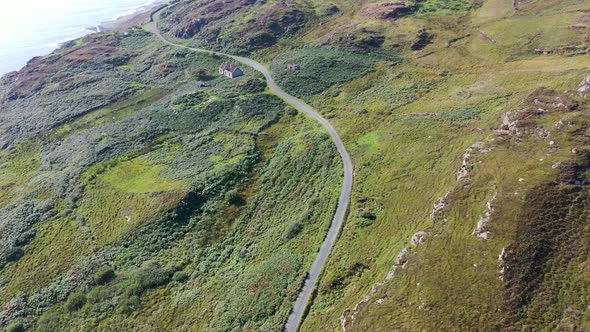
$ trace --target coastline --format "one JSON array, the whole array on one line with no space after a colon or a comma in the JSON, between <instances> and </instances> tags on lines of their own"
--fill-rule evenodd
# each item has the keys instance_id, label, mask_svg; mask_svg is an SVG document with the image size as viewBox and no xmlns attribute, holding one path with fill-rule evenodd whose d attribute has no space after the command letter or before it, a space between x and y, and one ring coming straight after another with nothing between
<instances>
[{"instance_id":1,"label":"coastline","mask_svg":"<svg viewBox=\"0 0 590 332\"><path fill-rule=\"evenodd\" d=\"M4 56L0 58L3 64L0 68L0 78L12 73L20 71L34 58L48 55L55 51L65 44L92 34L116 30L124 30L136 25L142 25L148 21L150 13L156 8L170 2L170 0L149 0L142 3L135 7L127 7L126 11L113 11L113 15L111 19L92 21L91 17L84 28L84 23L73 23L83 25L78 28L72 28L60 36L58 32L44 38L36 37L30 33L19 41L15 43L15 39L8 41L3 41L4 45L0 45L0 50L5 51ZM41 33L37 33L37 36L41 36ZM37 28L40 32L41 28Z\"/></svg>"},{"instance_id":2,"label":"coastline","mask_svg":"<svg viewBox=\"0 0 590 332\"><path fill-rule=\"evenodd\" d=\"M102 23L96 27L99 31L98 32L127 29L137 25L141 25L149 21L150 14L157 8L170 2L170 0L157 0L153 1L148 2L150 3L137 8L134 12L123 13L122 15L118 16L111 20Z\"/></svg>"}]
</instances>

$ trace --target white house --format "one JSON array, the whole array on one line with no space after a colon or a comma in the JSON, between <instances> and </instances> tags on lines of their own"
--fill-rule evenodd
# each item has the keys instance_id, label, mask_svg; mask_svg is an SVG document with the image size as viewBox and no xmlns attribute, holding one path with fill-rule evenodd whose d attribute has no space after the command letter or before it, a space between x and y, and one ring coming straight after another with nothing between
<instances>
[{"instance_id":1,"label":"white house","mask_svg":"<svg viewBox=\"0 0 590 332\"><path fill-rule=\"evenodd\" d=\"M219 73L229 78L234 78L238 77L243 76L243 71L236 65L231 63L225 62L219 66Z\"/></svg>"}]
</instances>

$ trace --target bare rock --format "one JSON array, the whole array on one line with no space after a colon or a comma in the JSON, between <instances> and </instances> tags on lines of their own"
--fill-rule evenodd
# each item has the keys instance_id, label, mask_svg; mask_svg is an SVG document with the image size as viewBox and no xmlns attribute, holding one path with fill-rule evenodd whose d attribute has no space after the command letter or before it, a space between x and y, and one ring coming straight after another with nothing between
<instances>
[{"instance_id":1,"label":"bare rock","mask_svg":"<svg viewBox=\"0 0 590 332\"><path fill-rule=\"evenodd\" d=\"M396 265L401 266L405 266L409 259L409 253L411 252L411 248L407 247L404 247L397 256L394 262L395 262Z\"/></svg>"},{"instance_id":2,"label":"bare rock","mask_svg":"<svg viewBox=\"0 0 590 332\"><path fill-rule=\"evenodd\" d=\"M590 75L588 75L580 84L577 90L578 93L585 98L587 97L589 92L590 92Z\"/></svg>"},{"instance_id":3,"label":"bare rock","mask_svg":"<svg viewBox=\"0 0 590 332\"><path fill-rule=\"evenodd\" d=\"M425 238L428 233L424 231L419 231L412 236L411 240L411 244L414 246L416 246L425 242Z\"/></svg>"},{"instance_id":4,"label":"bare rock","mask_svg":"<svg viewBox=\"0 0 590 332\"><path fill-rule=\"evenodd\" d=\"M440 197L434 205L434 207L430 214L431 218L433 218L447 207L449 203L448 201L448 197L449 193L447 193L444 197Z\"/></svg>"},{"instance_id":5,"label":"bare rock","mask_svg":"<svg viewBox=\"0 0 590 332\"><path fill-rule=\"evenodd\" d=\"M484 230L489 222L494 211L494 203L497 196L497 192L492 198L486 205L486 209L483 215L478 222L472 234L478 238L486 240L490 237L490 232Z\"/></svg>"}]
</instances>

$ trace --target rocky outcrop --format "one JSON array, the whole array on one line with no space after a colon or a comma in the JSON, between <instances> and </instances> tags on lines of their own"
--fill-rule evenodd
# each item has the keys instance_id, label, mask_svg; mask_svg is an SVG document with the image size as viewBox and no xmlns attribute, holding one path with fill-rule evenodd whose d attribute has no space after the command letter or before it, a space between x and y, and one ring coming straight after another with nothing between
<instances>
[{"instance_id":1,"label":"rocky outcrop","mask_svg":"<svg viewBox=\"0 0 590 332\"><path fill-rule=\"evenodd\" d=\"M489 222L494 211L494 203L497 196L497 192L492 198L486 205L486 209L484 213L481 217L472 233L475 237L485 240L487 240L491 234L486 228Z\"/></svg>"},{"instance_id":2,"label":"rocky outcrop","mask_svg":"<svg viewBox=\"0 0 590 332\"><path fill-rule=\"evenodd\" d=\"M419 231L412 236L411 241L410 241L413 246L416 246L425 242L426 239L425 238L428 234L427 232L423 231Z\"/></svg>"},{"instance_id":3,"label":"rocky outcrop","mask_svg":"<svg viewBox=\"0 0 590 332\"><path fill-rule=\"evenodd\" d=\"M549 134L549 130L536 125L532 122L536 119L545 114L561 112L562 113L574 111L578 109L579 103L574 97L571 92L566 91L561 93L554 90L541 87L530 93L525 99L524 104L521 108L508 111L501 116L503 125L494 131L495 137L514 137L519 140L526 135L533 135L541 139L546 139ZM582 82L579 89L584 90L585 84Z\"/></svg>"},{"instance_id":4,"label":"rocky outcrop","mask_svg":"<svg viewBox=\"0 0 590 332\"><path fill-rule=\"evenodd\" d=\"M256 3L256 0L228 0L224 1L218 0L207 0L189 4L182 10L177 10L173 12L165 12L162 16L168 24L174 27L172 33L175 37L179 38L188 39L193 37L203 31L210 23L219 21L229 17L236 12L242 10Z\"/></svg>"},{"instance_id":5,"label":"rocky outcrop","mask_svg":"<svg viewBox=\"0 0 590 332\"><path fill-rule=\"evenodd\" d=\"M325 8L323 12L325 16L329 16L337 14L339 11L340 13L340 9L338 6L334 5L331 5L326 8Z\"/></svg>"},{"instance_id":6,"label":"rocky outcrop","mask_svg":"<svg viewBox=\"0 0 590 332\"><path fill-rule=\"evenodd\" d=\"M590 93L590 75L589 75L584 79L583 79L581 83L579 85L577 91L579 95L585 98L588 98L588 94Z\"/></svg>"},{"instance_id":7,"label":"rocky outcrop","mask_svg":"<svg viewBox=\"0 0 590 332\"><path fill-rule=\"evenodd\" d=\"M433 207L433 209L430 214L430 218L434 218L440 213L447 207L449 203L448 197L450 193L451 192L447 192L445 196L441 197L439 197Z\"/></svg>"},{"instance_id":8,"label":"rocky outcrop","mask_svg":"<svg viewBox=\"0 0 590 332\"><path fill-rule=\"evenodd\" d=\"M210 22L204 18L196 18L196 19L188 22L180 27L174 32L174 36L178 38L184 39L188 39L192 37L202 30L200 29Z\"/></svg>"},{"instance_id":9,"label":"rocky outcrop","mask_svg":"<svg viewBox=\"0 0 590 332\"><path fill-rule=\"evenodd\" d=\"M411 12L413 8L406 5L405 1L400 1L396 2L384 2L372 4L368 5L361 10L361 15L365 17L376 19L386 20L391 19L395 19L403 15Z\"/></svg>"},{"instance_id":10,"label":"rocky outcrop","mask_svg":"<svg viewBox=\"0 0 590 332\"><path fill-rule=\"evenodd\" d=\"M192 3L180 3L178 8L166 11L162 16L163 20L162 31L178 38L187 39L195 38L217 46L231 53L247 54L252 51L274 45L282 37L293 35L304 27L308 20L307 14L296 6L282 2L258 2L254 0L209 0Z\"/></svg>"},{"instance_id":11,"label":"rocky outcrop","mask_svg":"<svg viewBox=\"0 0 590 332\"><path fill-rule=\"evenodd\" d=\"M420 30L416 39L411 46L411 50L415 51L423 49L425 47L432 42L434 36L426 31L427 30Z\"/></svg>"},{"instance_id":12,"label":"rocky outcrop","mask_svg":"<svg viewBox=\"0 0 590 332\"><path fill-rule=\"evenodd\" d=\"M492 148L485 148L483 142L477 141L469 147L466 150L463 156L462 165L456 172L456 176L457 182L465 178L473 168L473 166L470 162L471 158L472 158L473 154L477 153L482 154L486 154L492 151Z\"/></svg>"}]
</instances>

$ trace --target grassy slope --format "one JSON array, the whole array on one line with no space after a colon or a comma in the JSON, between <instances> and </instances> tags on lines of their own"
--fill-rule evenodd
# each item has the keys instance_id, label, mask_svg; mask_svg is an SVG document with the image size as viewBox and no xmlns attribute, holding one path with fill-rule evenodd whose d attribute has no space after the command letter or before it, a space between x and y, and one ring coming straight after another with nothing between
<instances>
[{"instance_id":1,"label":"grassy slope","mask_svg":"<svg viewBox=\"0 0 590 332\"><path fill-rule=\"evenodd\" d=\"M286 319L297 291L327 228L337 198L341 169L328 135L303 115L286 114L286 105L266 92L258 77L248 70L244 78L232 81L217 77L205 77L209 87L200 90L194 82L193 74L203 69L212 74L221 59L179 52L158 46L152 38L134 30L126 40L118 32L113 52L129 53L126 64L96 69L94 60L85 60L84 66L56 68L73 84L69 90L63 90L64 98L88 98L97 91L81 82L77 70L93 70L85 74L101 84L113 84L115 77L128 81L123 97L55 123L51 129L39 135L25 132L29 137L1 152L0 184L4 187L0 202L4 213L13 213L33 200L47 200L47 206L31 224L25 215L10 219L13 225L23 224L24 229L7 228L7 253L22 251L22 257L14 256L0 271L0 324L23 324L32 330L48 331L57 330L199 329L222 330L248 325L250 330L279 328ZM74 54L83 52L113 35L108 34L74 44ZM41 104L54 87L54 83L26 98ZM13 240L11 232L29 234L25 240ZM151 62L154 52L160 57L159 62ZM71 51L60 50L49 58ZM55 80L49 72L44 81ZM90 76L100 71L100 80Z\"/></svg>"},{"instance_id":2,"label":"grassy slope","mask_svg":"<svg viewBox=\"0 0 590 332\"><path fill-rule=\"evenodd\" d=\"M557 176L531 159L536 145L540 150L547 143L533 141L490 155L490 166L481 166L481 182L474 181L471 190L459 194L444 224L430 217L433 205L439 197L460 187L455 175L466 149L477 141L491 142L493 130L500 125L500 115L518 105L529 92L540 86L562 90L574 88L584 76L588 62L586 57L534 56L534 48L548 49L581 43L581 36L568 27L583 16L574 10L587 7L579 2L550 3L532 2L514 12L511 1L481 1L475 10L470 1L425 1L416 14L391 22L370 15L376 1L366 1L353 4L338 3L341 11L332 16L323 16L317 4L296 4L294 8L316 8L320 25L312 24L298 36L281 41L272 48L259 50L256 55L268 63L281 84L289 91L309 101L337 126L355 160L356 182L350 217L323 275L318 294L302 329L314 331L339 329L341 314L357 305L376 283L384 283L400 251L417 231L425 230L438 235L418 251L407 271L393 281L388 281L379 294L371 297L371 302L386 295L384 304L364 306L356 315L355 330L379 330L452 329L457 326L476 328L496 328L506 317L494 312L503 306L503 286L498 277L498 255L513 239L515 221L501 216L513 214L523 207L506 204L506 212L498 212L498 228L492 240L482 242L471 234L491 198L500 190L509 198L518 176L526 176L532 184ZM361 64L348 49L315 51L302 45L323 43L338 46L359 45L366 35L384 36L383 49L396 47L394 52L372 54ZM423 28L434 38L425 49L412 52L408 49ZM303 67L298 73L286 70L286 63L301 63ZM496 45L482 38L480 30L496 39ZM357 36L354 42L346 41L350 34ZM231 25L221 29L234 30L241 28ZM399 53L407 60L398 64ZM231 17L239 22L239 14ZM328 53L337 54L336 61ZM351 328L349 312L347 327ZM197 37L191 42L202 43Z\"/></svg>"},{"instance_id":3,"label":"grassy slope","mask_svg":"<svg viewBox=\"0 0 590 332\"><path fill-rule=\"evenodd\" d=\"M455 176L466 148L477 141L489 142L503 112L516 106L527 93L540 86L562 90L575 88L586 72L582 71L590 64L586 57L570 58L556 56L532 57L529 44L522 43L533 30L540 38L529 43L536 48L553 47L577 43L577 35L565 27L582 15L569 10L583 7L577 3L535 11L507 20L503 18L512 15L511 2L490 0L464 19L426 15L401 20L398 24L403 30L405 25L429 27L437 37L426 50L407 54L411 56L434 52L428 56L418 59L416 64L393 67L377 67L375 73L340 86L341 94L333 99L320 96L313 99L317 107L336 116L333 120L343 134L355 159L357 173L352 212L323 276L318 296L302 329L312 331L339 330L341 315L361 301L376 283L386 283L356 315L356 325L350 325L350 313L347 327L356 330L409 330L424 329L451 330L459 326L477 329L495 329L505 317L495 311L504 306L502 284L498 278L498 256L502 248L513 241L514 214L523 206L511 204L510 192L527 190L514 188L520 176L526 177L527 186L556 177L550 162L537 163L548 142L533 140L486 157L487 163L477 166L474 180L445 214L449 220L444 223L429 216L436 199L457 187ZM491 241L482 241L470 235L489 201L496 192L507 196L500 205L505 207L493 219L498 230ZM385 279L402 247L408 246L411 235L420 230L435 232L410 260L409 267L390 282ZM377 220L367 228L361 215L366 209L376 214ZM494 45L480 38L479 29L495 37L498 43ZM468 33L472 35L447 48L447 40ZM572 145L560 146L561 158L565 158ZM380 298L385 299L381 305L373 303ZM436 118L423 113L437 113Z\"/></svg>"},{"instance_id":4,"label":"grassy slope","mask_svg":"<svg viewBox=\"0 0 590 332\"><path fill-rule=\"evenodd\" d=\"M533 51L583 43L583 37L567 26L584 24L579 10L589 7L585 1L531 1L514 12L512 1L490 0L477 2L426 0L414 14L392 21L374 15L375 1L332 1L340 10L328 15L325 1L296 2L291 6L305 13L306 23L294 34L285 34L272 47L259 49L254 56L266 61L284 86L311 103L336 125L355 161L356 180L349 218L323 275L303 331L339 331L342 316L351 330L431 330L520 328L521 324L566 328L581 326L586 312L588 281L584 193L560 180L571 170L551 166L576 160L584 170L584 158L570 151L584 149L587 105L571 113L557 112L530 120L533 128L547 128L548 138L528 133L522 140L494 136L504 112L530 106L526 97L540 85L560 92L577 87L590 64L586 57L538 56ZM164 132L145 146L104 160L82 174L84 196L73 207L78 215L61 214L36 226L38 236L25 248L25 257L2 270L4 303L21 291L30 292L49 285L79 258L95 252L99 262L114 266L116 277L105 285L91 281L69 290L67 304L54 305L37 322L35 315L23 320L39 330L71 326L73 330L280 330L302 277L325 230L338 189L338 164L326 136L300 116L284 116L273 126L253 108L220 103L227 98L254 97L251 92L217 78L210 93L182 98L168 110L178 118L157 118L176 129L174 135ZM153 70L182 82L204 67L212 73L217 60L201 59L183 68L185 54L168 52L152 64L146 82L128 82L137 89L131 95L98 108L56 129L50 138L71 139L70 135L124 120L148 104L166 102L166 98L194 92L190 85L162 84ZM268 21L279 20L285 9L272 1L243 7L210 25L221 37L211 46L232 51L245 51L234 37L272 28ZM0 202L7 205L25 193L39 161L39 143L26 143L0 172L10 189ZM573 246L557 241L544 259L529 260L539 242L552 236L542 231L545 222L563 230L556 238L580 232ZM471 169L466 179L455 179L466 149L479 141L492 152L476 152L469 162ZM489 222L490 240L481 240L471 234L494 196L494 211ZM243 110L255 119L225 117L213 124L201 120L220 110ZM122 73L145 70L148 57L139 55L116 68ZM407 268L398 268L392 280L387 278L401 249L412 246ZM508 247L506 260L520 267L500 281L498 255ZM360 45L382 39L382 49L363 56L343 46ZM520 276L531 266L543 266L542 274L535 270L529 274L545 279L530 289ZM45 260L44 251L65 259L45 270L32 268ZM105 145L118 138L112 131L95 129L97 143ZM573 209L567 213L549 204L530 204L551 196ZM431 218L434 202L448 194L449 206ZM410 50L424 29L432 38L430 44ZM417 231L427 231L426 242L415 247L408 242ZM10 168L11 160L30 161L32 170ZM32 272L41 282L35 286L15 276ZM162 217L168 222L152 222L178 204L190 207ZM287 71L283 66L291 61L306 65L300 72ZM72 209L68 201L56 200L56 211ZM204 33L185 42L203 46ZM308 44L337 47L315 52ZM48 190L36 190L36 198L48 197ZM495 44L481 37L481 31L495 39ZM527 215L557 215L545 220ZM565 129L555 127L559 120L569 124ZM69 304L85 299L81 308ZM266 131L253 140L251 132Z\"/></svg>"}]
</instances>

